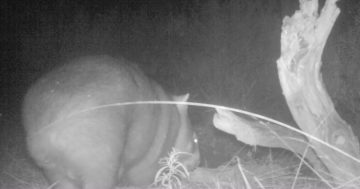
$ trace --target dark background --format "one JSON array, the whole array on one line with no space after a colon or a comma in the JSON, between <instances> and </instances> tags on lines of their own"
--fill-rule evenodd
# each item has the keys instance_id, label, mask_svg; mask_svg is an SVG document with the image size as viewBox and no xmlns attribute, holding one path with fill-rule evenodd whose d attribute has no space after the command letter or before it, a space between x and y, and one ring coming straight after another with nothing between
<instances>
[{"instance_id":1,"label":"dark background","mask_svg":"<svg viewBox=\"0 0 360 189\"><path fill-rule=\"evenodd\" d=\"M282 95L277 75L276 62L280 55L280 35L282 18L293 13L298 8L298 0L183 0L179 1L159 0L119 0L115 1L45 0L23 1L0 0L0 8L0 158L0 187L15 180L17 169L33 169L24 149L24 137L20 115L22 99L28 87L43 74L73 58L87 55L106 54L114 56L122 56L138 64L148 76L160 83L166 90L173 94L183 94L189 92L191 96L190 101L203 102L240 108L274 118L295 126ZM360 83L359 57L360 5L357 0L342 0L339 4L342 11L329 38L323 57L324 64L322 69L325 84L341 116L352 125L356 136L360 135L359 123ZM243 149L243 145L236 142L234 138L213 129L211 125L213 110L209 109L190 107L190 115L196 131L199 135L204 166L214 167L224 162Z\"/></svg>"}]
</instances>

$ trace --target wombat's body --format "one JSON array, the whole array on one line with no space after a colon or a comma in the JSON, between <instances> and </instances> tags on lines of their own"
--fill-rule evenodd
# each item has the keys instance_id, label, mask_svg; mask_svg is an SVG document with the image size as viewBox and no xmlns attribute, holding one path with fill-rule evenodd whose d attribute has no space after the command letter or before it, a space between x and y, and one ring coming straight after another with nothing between
<instances>
[{"instance_id":1,"label":"wombat's body","mask_svg":"<svg viewBox=\"0 0 360 189\"><path fill-rule=\"evenodd\" d=\"M27 146L31 155L51 183L57 182L54 188L65 189L112 189L117 186L128 185L140 186L150 184L159 168L158 160L166 155L174 147L181 151L193 153L194 157L182 160L191 169L197 165L199 158L198 149L193 139L194 134L187 118L187 107L183 105L151 105L103 106L124 102L155 100L172 100L157 83L150 80L135 66L123 59L118 60L105 56L97 57L86 57L61 67L46 75L31 87L25 98L23 110L23 121L27 135Z\"/></svg>"}]
</instances>

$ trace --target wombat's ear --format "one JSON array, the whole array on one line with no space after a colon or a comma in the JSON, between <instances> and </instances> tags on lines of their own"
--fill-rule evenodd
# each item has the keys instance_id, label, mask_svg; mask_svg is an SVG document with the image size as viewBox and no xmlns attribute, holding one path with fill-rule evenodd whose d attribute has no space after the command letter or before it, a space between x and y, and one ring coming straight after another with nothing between
<instances>
[{"instance_id":1,"label":"wombat's ear","mask_svg":"<svg viewBox=\"0 0 360 189\"><path fill-rule=\"evenodd\" d=\"M187 94L177 96L173 96L173 100L177 102L187 102L189 98L189 93L185 93Z\"/></svg>"},{"instance_id":2,"label":"wombat's ear","mask_svg":"<svg viewBox=\"0 0 360 189\"><path fill-rule=\"evenodd\" d=\"M186 94L177 96L173 96L173 100L176 102L187 102L187 101L189 97L189 93ZM187 106L188 108L187 104L176 104L177 108L182 115L187 116Z\"/></svg>"}]
</instances>

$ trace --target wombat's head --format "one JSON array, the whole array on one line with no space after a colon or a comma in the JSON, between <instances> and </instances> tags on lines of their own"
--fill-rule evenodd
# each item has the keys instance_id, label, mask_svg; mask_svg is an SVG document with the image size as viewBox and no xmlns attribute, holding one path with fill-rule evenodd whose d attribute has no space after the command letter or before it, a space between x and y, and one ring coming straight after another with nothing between
<instances>
[{"instance_id":1,"label":"wombat's head","mask_svg":"<svg viewBox=\"0 0 360 189\"><path fill-rule=\"evenodd\" d=\"M184 165L185 165L188 170L192 170L194 169L199 165L200 161L200 156L197 136L193 129L188 117L188 112L186 103L189 97L189 93L181 96L175 96L174 95L173 100L180 103L185 103L183 104L177 104L177 108L179 112L181 125L179 131L174 147L179 151L189 153L187 154L180 155L179 161Z\"/></svg>"}]
</instances>

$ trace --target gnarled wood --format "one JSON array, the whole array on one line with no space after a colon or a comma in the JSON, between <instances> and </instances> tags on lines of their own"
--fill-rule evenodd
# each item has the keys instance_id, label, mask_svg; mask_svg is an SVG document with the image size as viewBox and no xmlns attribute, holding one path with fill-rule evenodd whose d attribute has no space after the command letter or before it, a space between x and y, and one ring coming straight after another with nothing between
<instances>
[{"instance_id":1,"label":"gnarled wood","mask_svg":"<svg viewBox=\"0 0 360 189\"><path fill-rule=\"evenodd\" d=\"M296 122L301 129L313 137L308 137L311 144L320 158L328 168L333 177L334 181L339 184L356 185L360 183L357 179L360 175L360 160L359 143L354 135L350 126L338 115L330 98L325 89L320 72L322 53L327 39L335 21L340 11L335 4L337 0L327 0L322 10L320 15L318 15L318 0L300 0L300 10L295 12L293 16L284 18L281 39L281 56L277 62L279 74L282 90L292 114Z\"/></svg>"},{"instance_id":2,"label":"gnarled wood","mask_svg":"<svg viewBox=\"0 0 360 189\"><path fill-rule=\"evenodd\" d=\"M234 135L237 139L237 140L252 146L260 146L272 148L283 148L298 154L301 155L300 159L306 158L312 165L322 178L328 178L327 170L323 163L318 157L314 150L310 145L305 135L303 135L301 131L294 129L289 129L290 126L280 125L267 120L261 120L261 119L246 115L236 115L230 111L221 109L217 109L217 112L214 116L213 122L215 127L227 133Z\"/></svg>"}]
</instances>

